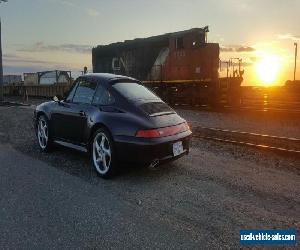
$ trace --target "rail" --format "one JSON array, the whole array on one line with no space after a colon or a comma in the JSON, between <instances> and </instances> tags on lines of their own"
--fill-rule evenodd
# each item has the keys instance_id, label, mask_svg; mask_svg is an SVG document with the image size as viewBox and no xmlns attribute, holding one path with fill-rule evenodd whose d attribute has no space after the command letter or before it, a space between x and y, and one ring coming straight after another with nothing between
<instances>
[{"instance_id":1,"label":"rail","mask_svg":"<svg viewBox=\"0 0 300 250\"><path fill-rule=\"evenodd\" d=\"M208 127L199 126L195 125L193 128L194 137L199 139L203 139L210 140L227 143L236 144L244 146L249 146L258 148L262 149L266 149L278 151L287 153L291 153L295 155L300 156L300 139L298 138L279 136L242 131L225 129ZM193 125L198 123L191 122Z\"/></svg>"}]
</instances>

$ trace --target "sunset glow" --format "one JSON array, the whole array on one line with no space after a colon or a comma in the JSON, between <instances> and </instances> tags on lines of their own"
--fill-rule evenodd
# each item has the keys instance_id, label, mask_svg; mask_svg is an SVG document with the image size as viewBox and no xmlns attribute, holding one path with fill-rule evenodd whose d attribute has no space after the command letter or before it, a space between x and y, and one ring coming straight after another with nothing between
<instances>
[{"instance_id":1,"label":"sunset glow","mask_svg":"<svg viewBox=\"0 0 300 250\"><path fill-rule=\"evenodd\" d=\"M300 34L299 23L292 20L299 20L300 1L292 0L287 4L279 0L244 0L236 1L232 0L204 1L144 1L102 1L90 0L86 1L72 0L40 0L16 1L11 0L0 5L0 13L2 24L2 40L4 75L12 74L21 75L25 72L37 72L49 70L71 70L74 78L80 75L85 65L92 73L92 47L139 38L145 38L189 29L193 27L198 28L208 25L210 31L207 35L208 42L220 44L220 59L223 63L219 73L220 77L234 76L233 67L229 67L228 75L226 62L234 58L234 70L239 70L236 58L241 59L241 68L244 72L242 86L255 86L284 85L287 80L292 80L294 76L294 68L295 42L300 42ZM296 73L296 79L300 79L299 61ZM213 12L216 18L210 18ZM281 11L270 11L270 5L273 10ZM203 10L199 16L199 9ZM134 12L136 15L127 15ZM113 18L110 13L115 13ZM80 30L80 36L77 35Z\"/></svg>"},{"instance_id":2,"label":"sunset glow","mask_svg":"<svg viewBox=\"0 0 300 250\"><path fill-rule=\"evenodd\" d=\"M264 55L255 65L255 69L257 76L261 82L263 84L267 86L272 85L276 81L279 74L280 66L280 60L278 56L270 55Z\"/></svg>"}]
</instances>

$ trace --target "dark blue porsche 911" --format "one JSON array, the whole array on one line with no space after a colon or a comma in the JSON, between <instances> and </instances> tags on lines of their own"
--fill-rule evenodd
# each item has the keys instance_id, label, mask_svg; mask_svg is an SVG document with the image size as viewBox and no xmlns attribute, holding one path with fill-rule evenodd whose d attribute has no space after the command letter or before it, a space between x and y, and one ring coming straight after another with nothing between
<instances>
[{"instance_id":1,"label":"dark blue porsche 911","mask_svg":"<svg viewBox=\"0 0 300 250\"><path fill-rule=\"evenodd\" d=\"M189 152L189 141L192 133L186 121L164 102L152 92L141 84L138 80L128 77L110 74L89 74L80 77L76 80L68 95L62 101L55 97L53 101L38 105L34 113L34 122L39 146L43 152L48 152L55 143L85 151L90 152L92 164L99 175L105 178L113 176L117 171L119 162L133 162L155 166L161 163L181 157Z\"/></svg>"}]
</instances>

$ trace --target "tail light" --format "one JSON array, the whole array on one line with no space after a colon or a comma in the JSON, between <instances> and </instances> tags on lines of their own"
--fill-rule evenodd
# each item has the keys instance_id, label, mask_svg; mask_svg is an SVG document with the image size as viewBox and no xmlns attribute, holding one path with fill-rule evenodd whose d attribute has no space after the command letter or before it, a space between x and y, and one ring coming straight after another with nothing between
<instances>
[{"instance_id":1,"label":"tail light","mask_svg":"<svg viewBox=\"0 0 300 250\"><path fill-rule=\"evenodd\" d=\"M190 130L190 129L187 123L186 122L178 125L161 128L156 129L142 130L138 130L136 134L136 137L143 138L156 138L165 137L173 135L184 132Z\"/></svg>"}]
</instances>

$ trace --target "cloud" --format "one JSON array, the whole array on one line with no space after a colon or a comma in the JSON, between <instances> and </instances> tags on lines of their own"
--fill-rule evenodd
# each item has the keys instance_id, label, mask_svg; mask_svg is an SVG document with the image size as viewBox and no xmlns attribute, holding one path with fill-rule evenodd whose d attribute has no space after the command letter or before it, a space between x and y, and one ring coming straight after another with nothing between
<instances>
[{"instance_id":1,"label":"cloud","mask_svg":"<svg viewBox=\"0 0 300 250\"><path fill-rule=\"evenodd\" d=\"M90 16L94 17L99 16L100 13L94 9L87 8L89 9L86 9L87 14Z\"/></svg>"},{"instance_id":2,"label":"cloud","mask_svg":"<svg viewBox=\"0 0 300 250\"><path fill-rule=\"evenodd\" d=\"M76 74L80 69L74 67L74 66L56 62L52 61L46 61L32 58L15 54L4 54L3 57L3 62L4 74L23 74L23 72L35 72L42 71L59 69L60 70L70 70Z\"/></svg>"},{"instance_id":3,"label":"cloud","mask_svg":"<svg viewBox=\"0 0 300 250\"><path fill-rule=\"evenodd\" d=\"M12 58L16 58L17 56L14 54L3 54L3 58L8 58L8 59Z\"/></svg>"},{"instance_id":4,"label":"cloud","mask_svg":"<svg viewBox=\"0 0 300 250\"><path fill-rule=\"evenodd\" d=\"M14 54L4 54L3 57L3 68L4 74L23 74L23 72L34 72L48 70L52 69L61 68L56 66L60 66L55 62L45 61L36 59L29 57L24 57Z\"/></svg>"},{"instance_id":5,"label":"cloud","mask_svg":"<svg viewBox=\"0 0 300 250\"><path fill-rule=\"evenodd\" d=\"M30 67L23 65L25 66L18 66L4 65L3 68L4 74L15 74L22 75L24 71L25 72L38 72L44 70L44 68L39 67L41 66L34 67L30 66Z\"/></svg>"},{"instance_id":6,"label":"cloud","mask_svg":"<svg viewBox=\"0 0 300 250\"><path fill-rule=\"evenodd\" d=\"M61 4L66 5L70 7L76 7L76 5L75 4L71 2L66 0L59 1Z\"/></svg>"},{"instance_id":7,"label":"cloud","mask_svg":"<svg viewBox=\"0 0 300 250\"><path fill-rule=\"evenodd\" d=\"M253 63L252 62L248 62L242 61L240 65L243 67L248 67L253 66ZM222 60L221 63L223 69L227 67L227 62L229 61L226 61ZM239 66L239 63L237 62L232 62L233 63L230 65L236 66L234 67Z\"/></svg>"},{"instance_id":8,"label":"cloud","mask_svg":"<svg viewBox=\"0 0 300 250\"><path fill-rule=\"evenodd\" d=\"M238 52L250 52L255 51L255 49L251 47L240 47L235 50Z\"/></svg>"},{"instance_id":9,"label":"cloud","mask_svg":"<svg viewBox=\"0 0 300 250\"><path fill-rule=\"evenodd\" d=\"M220 51L223 52L232 52L235 50L233 48L229 47L230 48L224 47L220 47Z\"/></svg>"},{"instance_id":10,"label":"cloud","mask_svg":"<svg viewBox=\"0 0 300 250\"><path fill-rule=\"evenodd\" d=\"M4 64L8 64L23 63L40 64L49 64L49 61L45 61L32 58L28 57L23 57L18 55L12 54L4 54L3 57Z\"/></svg>"},{"instance_id":11,"label":"cloud","mask_svg":"<svg viewBox=\"0 0 300 250\"><path fill-rule=\"evenodd\" d=\"M45 42L37 42L31 46L19 49L18 51L25 52L39 52L56 51L60 51L74 53L87 54L91 53L92 47L93 46L87 45L70 44L52 45L48 45L43 43Z\"/></svg>"},{"instance_id":12,"label":"cloud","mask_svg":"<svg viewBox=\"0 0 300 250\"><path fill-rule=\"evenodd\" d=\"M285 40L287 40L300 41L300 36L289 34L291 33L288 33L284 34L280 34L278 35L278 39Z\"/></svg>"},{"instance_id":13,"label":"cloud","mask_svg":"<svg viewBox=\"0 0 300 250\"><path fill-rule=\"evenodd\" d=\"M252 52L256 50L252 47L247 46L233 45L235 46L225 47L221 46L220 49L221 52Z\"/></svg>"},{"instance_id":14,"label":"cloud","mask_svg":"<svg viewBox=\"0 0 300 250\"><path fill-rule=\"evenodd\" d=\"M57 3L64 5L68 7L76 8L81 10L82 8L78 5L77 5L70 1L66 0L61 0L63 1L57 1ZM100 15L100 14L97 10L90 8L86 8L84 9L86 13L86 14L92 17L96 17Z\"/></svg>"}]
</instances>

